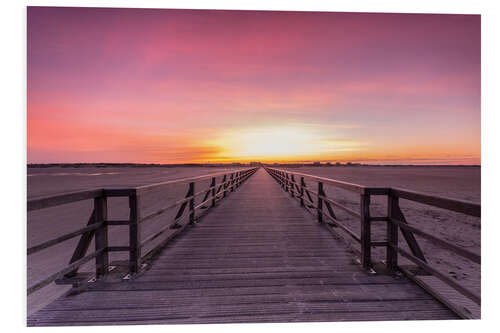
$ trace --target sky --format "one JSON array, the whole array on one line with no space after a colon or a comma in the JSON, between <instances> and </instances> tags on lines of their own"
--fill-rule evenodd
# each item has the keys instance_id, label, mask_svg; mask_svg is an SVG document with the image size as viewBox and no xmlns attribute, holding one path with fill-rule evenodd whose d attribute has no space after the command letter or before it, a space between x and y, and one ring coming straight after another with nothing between
<instances>
[{"instance_id":1,"label":"sky","mask_svg":"<svg viewBox=\"0 0 500 333\"><path fill-rule=\"evenodd\" d=\"M245 11L91 8L27 7L27 163L113 162L118 163L208 163L257 161L268 162L356 162L380 164L480 164L481 50L479 15L388 14L368 13Z\"/></svg>"}]
</instances>

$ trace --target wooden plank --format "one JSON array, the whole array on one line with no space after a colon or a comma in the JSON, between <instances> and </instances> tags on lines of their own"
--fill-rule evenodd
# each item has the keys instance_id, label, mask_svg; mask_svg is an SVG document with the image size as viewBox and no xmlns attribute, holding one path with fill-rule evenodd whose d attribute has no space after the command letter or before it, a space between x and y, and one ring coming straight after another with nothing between
<instances>
[{"instance_id":1,"label":"wooden plank","mask_svg":"<svg viewBox=\"0 0 500 333\"><path fill-rule=\"evenodd\" d=\"M394 225L398 226L402 229L418 235L425 239L450 251L458 255L468 259L476 263L481 264L481 255L475 253L461 247L453 244L447 241L441 239L433 235L411 226L409 224L393 219Z\"/></svg>"},{"instance_id":2,"label":"wooden plank","mask_svg":"<svg viewBox=\"0 0 500 333\"><path fill-rule=\"evenodd\" d=\"M29 211L47 208L51 207L70 203L84 200L93 199L97 197L102 196L104 190L100 189L95 189L91 190L82 191L67 193L51 196L42 197L34 199L27 200L27 210Z\"/></svg>"},{"instance_id":3,"label":"wooden plank","mask_svg":"<svg viewBox=\"0 0 500 333\"><path fill-rule=\"evenodd\" d=\"M135 193L136 190L132 188L106 188L104 189L103 190L103 195L106 197L127 197L132 194Z\"/></svg>"},{"instance_id":4,"label":"wooden plank","mask_svg":"<svg viewBox=\"0 0 500 333\"><path fill-rule=\"evenodd\" d=\"M407 277L427 291L430 294L437 299L461 318L466 319L475 319L467 309L458 306L449 300L444 297L436 290L432 287L421 280L417 276L407 269L401 268L401 270Z\"/></svg>"},{"instance_id":5,"label":"wooden plank","mask_svg":"<svg viewBox=\"0 0 500 333\"><path fill-rule=\"evenodd\" d=\"M464 287L448 276L434 268L430 266L425 262L418 258L410 254L404 250L400 248L396 250L402 255L426 271L435 276L453 288L479 305L481 304L481 297L470 290Z\"/></svg>"},{"instance_id":6,"label":"wooden plank","mask_svg":"<svg viewBox=\"0 0 500 333\"><path fill-rule=\"evenodd\" d=\"M75 231L53 239L28 248L27 255L30 255L40 251L49 247L51 247L62 242L73 238L80 235L90 233L103 226L104 222L95 223L88 226Z\"/></svg>"},{"instance_id":7,"label":"wooden plank","mask_svg":"<svg viewBox=\"0 0 500 333\"><path fill-rule=\"evenodd\" d=\"M468 215L479 217L481 216L481 205L478 203L467 201L454 199L432 195L398 188L391 188L390 193L394 196L428 205L453 211L461 213Z\"/></svg>"}]
</instances>

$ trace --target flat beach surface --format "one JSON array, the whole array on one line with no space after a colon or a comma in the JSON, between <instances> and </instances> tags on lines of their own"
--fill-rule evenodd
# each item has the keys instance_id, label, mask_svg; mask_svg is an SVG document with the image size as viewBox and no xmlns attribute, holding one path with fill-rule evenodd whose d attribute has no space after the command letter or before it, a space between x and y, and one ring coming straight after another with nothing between
<instances>
[{"instance_id":1,"label":"flat beach surface","mask_svg":"<svg viewBox=\"0 0 500 333\"><path fill-rule=\"evenodd\" d=\"M386 186L399 187L441 196L478 202L480 201L480 167L302 167L289 170L370 186ZM173 168L151 167L83 167L77 168L51 167L49 168L28 168L27 187L29 199L44 196L101 187L130 187L219 172L230 169L211 167L179 167ZM478 253L480 252L480 241L481 225L479 219L401 200L401 206L409 223L432 233L444 239ZM28 213L27 236L27 244L31 246L82 227L86 224L91 212L92 203L88 200ZM420 239L419 240L430 262L476 291L480 291L480 266L445 251ZM78 239L76 238L28 257L28 286L65 266L68 262ZM184 196L188 188L184 185L171 187L168 191L148 194L141 203L142 214L145 215L166 204ZM52 284L33 294L28 298L28 315L49 303L69 288L62 286L56 286ZM359 198L351 193L327 186L326 191L329 196L355 210L359 210ZM113 198L108 203L110 219L128 219L128 203L125 199ZM122 226L112 226L109 232L110 246L127 245L127 228ZM145 224L143 238L154 232L163 223L172 221L175 210ZM374 199L372 206L372 214L383 214L386 209L386 202ZM338 212L338 217L355 230L359 232L359 221L354 221ZM385 228L374 228L375 236L383 238L385 234ZM110 261L126 259L126 254L113 254ZM382 252L375 250L375 255L382 256ZM209 186L201 183L199 190Z\"/></svg>"}]
</instances>

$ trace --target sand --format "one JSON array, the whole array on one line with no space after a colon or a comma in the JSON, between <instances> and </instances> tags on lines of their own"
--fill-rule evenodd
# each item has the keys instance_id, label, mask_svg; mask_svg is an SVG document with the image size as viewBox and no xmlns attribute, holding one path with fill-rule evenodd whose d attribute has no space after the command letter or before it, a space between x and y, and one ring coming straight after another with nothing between
<instances>
[{"instance_id":1,"label":"sand","mask_svg":"<svg viewBox=\"0 0 500 333\"><path fill-rule=\"evenodd\" d=\"M480 168L395 167L303 167L291 170L372 186L395 186L437 195L480 202ZM196 167L184 168L90 168L86 167L74 168L51 167L51 168L28 168L28 199L43 196L100 187L131 187L228 170L226 168L201 168ZM480 219L469 217L401 200L401 205L408 222L447 240L476 252L480 253ZM31 246L82 227L86 224L92 209L91 200L28 212L27 243ZM474 290L480 291L480 267L424 241L419 240L430 262ZM78 239L74 239L28 257L28 266L27 277L29 285L65 266L69 260ZM187 185L181 185L162 191L150 193L143 198L141 206L143 216L158 209L167 203L184 196L187 190ZM69 288L52 284L28 296L28 315L49 303ZM329 195L353 209L359 209L359 199L350 193L327 186L326 190ZM109 219L126 219L128 215L128 204L125 199L109 199ZM166 221L171 221L176 211L171 211L144 224L142 238L145 238L156 230ZM109 245L127 245L127 227L114 226L109 229ZM372 214L383 214L386 208L384 200L373 200ZM338 216L355 230L359 231L359 222L339 212ZM374 227L376 240L383 240L385 229ZM111 260L127 259L127 254L112 254ZM197 191L209 186L206 182L198 186ZM375 255L381 257L383 252L375 250ZM90 270L93 265L89 264L82 271Z\"/></svg>"}]
</instances>

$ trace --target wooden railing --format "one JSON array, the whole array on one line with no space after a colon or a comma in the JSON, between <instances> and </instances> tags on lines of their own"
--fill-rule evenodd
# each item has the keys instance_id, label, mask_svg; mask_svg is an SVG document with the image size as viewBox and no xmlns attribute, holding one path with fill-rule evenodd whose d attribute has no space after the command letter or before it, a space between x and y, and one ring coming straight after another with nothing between
<instances>
[{"instance_id":1,"label":"wooden railing","mask_svg":"<svg viewBox=\"0 0 500 333\"><path fill-rule=\"evenodd\" d=\"M417 235L438 246L480 265L481 261L480 254L475 253L421 230L418 226L409 225L399 204L399 198L471 216L480 217L481 213L481 208L480 204L425 194L396 188L382 187L368 187L327 178L280 169L265 167L266 171L278 182L285 191L290 193L291 197L297 199L303 207L315 215L318 222L337 227L345 232L360 245L360 251L361 263L365 269L372 270L373 265L371 251L371 247L386 247L386 258L384 263L389 272L402 271L408 275L412 274L405 268L398 265L398 254L408 259L425 272L436 277L479 305L481 296L464 287L448 276L430 265L427 260L414 235ZM359 211L355 211L328 197L324 189L325 184L346 190L359 195ZM387 216L370 216L370 210L371 196L387 196ZM341 210L359 220L360 226L360 234L356 233L338 219L333 208ZM371 223L379 221L387 223L387 241L372 241ZM410 253L398 245L398 235L400 231L408 246ZM315 183L312 187L306 183L306 179ZM328 222L323 221L326 216Z\"/></svg>"},{"instance_id":2,"label":"wooden railing","mask_svg":"<svg viewBox=\"0 0 500 333\"><path fill-rule=\"evenodd\" d=\"M27 288L28 295L55 281L62 284L72 284L78 280L78 268L95 258L95 279L105 275L110 271L109 260L109 252L129 252L128 268L130 274L137 273L141 267L141 261L146 260L163 247L170 240L183 230L187 225L195 223L197 217L196 212L200 210L211 208L241 185L247 179L256 172L257 168L247 168L170 181L132 188L95 189L35 199L27 201L27 210L32 211L71 203L86 200L93 200L93 210L86 226L74 231L30 247L26 250L28 256L49 248L73 238L80 236L79 241L66 267L37 282ZM149 192L159 190L167 190L173 186L188 185L186 196L146 216L142 216L140 212L140 202L143 195ZM179 206L173 222L162 226L160 230L145 239L141 240L141 227L143 223ZM130 209L128 220L109 220L108 215L108 201L109 197L127 197ZM108 246L108 227L112 225L129 226L129 246ZM148 253L142 256L142 249L153 241L160 239L160 243L155 245ZM196 183L210 180L210 187L196 191ZM95 244L95 249L91 254L87 253L93 239ZM199 204L195 205L195 198L203 194L203 198ZM174 229L167 237L161 238L167 231ZM188 223L180 223L187 217Z\"/></svg>"}]
</instances>

